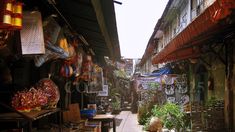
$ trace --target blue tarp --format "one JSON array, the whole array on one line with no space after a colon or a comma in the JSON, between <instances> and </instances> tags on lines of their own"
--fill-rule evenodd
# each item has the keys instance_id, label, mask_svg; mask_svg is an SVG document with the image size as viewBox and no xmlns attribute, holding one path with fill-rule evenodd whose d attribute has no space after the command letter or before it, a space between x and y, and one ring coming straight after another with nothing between
<instances>
[{"instance_id":1,"label":"blue tarp","mask_svg":"<svg viewBox=\"0 0 235 132\"><path fill-rule=\"evenodd\" d=\"M173 74L172 69L168 67L164 67L156 71L153 71L153 72L149 74L145 74L144 76L151 76L151 77L164 75L169 74Z\"/></svg>"}]
</instances>

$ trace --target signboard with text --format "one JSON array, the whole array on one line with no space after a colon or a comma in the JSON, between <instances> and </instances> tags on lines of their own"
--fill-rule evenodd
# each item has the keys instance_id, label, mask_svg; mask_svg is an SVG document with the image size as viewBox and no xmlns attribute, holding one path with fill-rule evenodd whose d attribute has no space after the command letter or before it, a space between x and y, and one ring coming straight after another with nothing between
<instances>
[{"instance_id":1,"label":"signboard with text","mask_svg":"<svg viewBox=\"0 0 235 132\"><path fill-rule=\"evenodd\" d=\"M108 96L108 85L103 85L103 90L98 92L98 96Z\"/></svg>"}]
</instances>

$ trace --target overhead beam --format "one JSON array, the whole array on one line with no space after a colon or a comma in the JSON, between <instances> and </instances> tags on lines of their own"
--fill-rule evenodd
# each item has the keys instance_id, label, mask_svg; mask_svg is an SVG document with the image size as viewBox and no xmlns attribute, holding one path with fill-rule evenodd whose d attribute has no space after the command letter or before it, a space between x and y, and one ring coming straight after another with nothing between
<instances>
[{"instance_id":1,"label":"overhead beam","mask_svg":"<svg viewBox=\"0 0 235 132\"><path fill-rule=\"evenodd\" d=\"M114 52L115 54L114 49L113 45L114 45L111 39L111 37L108 29L107 28L107 22L106 24L104 13L103 8L101 4L101 0L91 0L93 6L96 13L97 19L101 29L101 31L104 36L106 43L107 46L109 50L109 54L111 55L109 55L111 59L115 59L116 58Z\"/></svg>"}]
</instances>

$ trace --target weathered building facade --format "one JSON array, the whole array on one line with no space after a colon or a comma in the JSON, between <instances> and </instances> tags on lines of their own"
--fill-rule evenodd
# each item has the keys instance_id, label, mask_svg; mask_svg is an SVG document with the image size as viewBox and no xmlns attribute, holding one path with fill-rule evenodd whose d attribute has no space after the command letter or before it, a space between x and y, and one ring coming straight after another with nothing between
<instances>
[{"instance_id":1,"label":"weathered building facade","mask_svg":"<svg viewBox=\"0 0 235 132\"><path fill-rule=\"evenodd\" d=\"M235 121L234 123L235 115L235 108L234 104L235 100L235 84L235 71L234 64L235 60L234 31L235 31L234 16L235 0L169 0L169 1L161 17L158 21L156 25L140 64L143 67L148 65L148 60L152 59L152 66L159 67L163 66L165 64L169 64L173 67L179 67L180 70L187 74L189 80L190 94L190 98L193 109L193 103L198 102L203 107L208 103L211 98L215 98L222 101L223 109L222 113L223 117L219 118L214 118L218 124L219 122L224 121L225 125L219 129L223 130L234 131ZM201 129L211 128L209 122L206 125L205 121L201 121ZM206 116L202 114L201 116Z\"/></svg>"}]
</instances>

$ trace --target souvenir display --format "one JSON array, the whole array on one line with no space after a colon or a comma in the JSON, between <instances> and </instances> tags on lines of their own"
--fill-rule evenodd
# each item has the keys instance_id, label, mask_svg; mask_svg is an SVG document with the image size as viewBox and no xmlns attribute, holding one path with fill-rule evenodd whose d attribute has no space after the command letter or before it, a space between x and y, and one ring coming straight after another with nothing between
<instances>
[{"instance_id":1,"label":"souvenir display","mask_svg":"<svg viewBox=\"0 0 235 132\"><path fill-rule=\"evenodd\" d=\"M169 103L175 103L176 100L175 97L168 97L167 100Z\"/></svg>"},{"instance_id":2,"label":"souvenir display","mask_svg":"<svg viewBox=\"0 0 235 132\"><path fill-rule=\"evenodd\" d=\"M37 67L39 67L46 62L50 60L61 59L62 59L65 61L65 65L61 69L61 75L65 77L71 77L74 73L77 70L75 65L76 61L74 61L77 55L76 50L74 47L72 42L71 41L72 44L70 44L64 34L65 32L63 31L67 28L63 28L63 30L61 30L61 28L55 21L51 16L44 21L43 31L44 35L44 39L45 47L46 47L45 54L41 55L37 55L34 60ZM50 30L52 27L56 29Z\"/></svg>"},{"instance_id":3,"label":"souvenir display","mask_svg":"<svg viewBox=\"0 0 235 132\"><path fill-rule=\"evenodd\" d=\"M31 107L32 101L32 97L31 93L30 93L26 91L21 91L23 92L18 92L13 96L12 101L12 107L19 111L24 112L29 112L33 109Z\"/></svg>"},{"instance_id":4,"label":"souvenir display","mask_svg":"<svg viewBox=\"0 0 235 132\"><path fill-rule=\"evenodd\" d=\"M49 50L58 54L58 57L64 59L69 57L69 54L66 52L60 47L52 43L48 40L45 40L46 48Z\"/></svg>"},{"instance_id":5,"label":"souvenir display","mask_svg":"<svg viewBox=\"0 0 235 132\"><path fill-rule=\"evenodd\" d=\"M46 96L48 99L47 107L50 108L56 108L56 106L60 98L60 93L58 88L52 80L45 78L43 79L42 79L36 84L36 88L39 89L41 89L46 95Z\"/></svg>"},{"instance_id":6,"label":"souvenir display","mask_svg":"<svg viewBox=\"0 0 235 132\"><path fill-rule=\"evenodd\" d=\"M176 103L182 107L182 108L186 107L184 106L189 103L189 99L188 90L189 90L187 84L187 78L185 74L181 75L164 75L161 77L162 81L162 87L164 91L167 96L167 101L172 103ZM168 84L170 85L167 85Z\"/></svg>"},{"instance_id":7,"label":"souvenir display","mask_svg":"<svg viewBox=\"0 0 235 132\"><path fill-rule=\"evenodd\" d=\"M46 49L45 52L45 54L41 55L36 55L34 58L34 60L35 66L40 67L41 66L46 62L50 60L60 58L58 54L56 52L52 52L51 50Z\"/></svg>"},{"instance_id":8,"label":"souvenir display","mask_svg":"<svg viewBox=\"0 0 235 132\"><path fill-rule=\"evenodd\" d=\"M95 92L102 91L103 85L104 85L103 82L103 69L96 64L94 64L92 73L92 77L91 81L89 85L90 87L89 86L89 91Z\"/></svg>"},{"instance_id":9,"label":"souvenir display","mask_svg":"<svg viewBox=\"0 0 235 132\"><path fill-rule=\"evenodd\" d=\"M19 111L24 112L29 112L32 110L41 110L41 108L56 108L56 106L60 98L60 95L59 90L52 80L46 78L41 80L36 84L36 86L29 89L30 90L19 91L16 93L14 95L11 103L13 108L14 108Z\"/></svg>"},{"instance_id":10,"label":"souvenir display","mask_svg":"<svg viewBox=\"0 0 235 132\"><path fill-rule=\"evenodd\" d=\"M181 97L178 103L181 105L185 105L185 104L189 103L189 96L188 95L185 95L181 96Z\"/></svg>"},{"instance_id":11,"label":"souvenir display","mask_svg":"<svg viewBox=\"0 0 235 132\"><path fill-rule=\"evenodd\" d=\"M166 95L172 95L176 92L173 91L175 90L174 85L165 85L165 91Z\"/></svg>"},{"instance_id":12,"label":"souvenir display","mask_svg":"<svg viewBox=\"0 0 235 132\"><path fill-rule=\"evenodd\" d=\"M59 34L61 30L61 27L59 25L52 16L49 17L45 19L47 20L43 21L43 26L44 40L47 41L53 45L56 45L56 42L58 38Z\"/></svg>"},{"instance_id":13,"label":"souvenir display","mask_svg":"<svg viewBox=\"0 0 235 132\"><path fill-rule=\"evenodd\" d=\"M187 86L184 84L176 84L177 89L176 87L177 92L181 94L185 94L188 90Z\"/></svg>"},{"instance_id":14,"label":"souvenir display","mask_svg":"<svg viewBox=\"0 0 235 132\"><path fill-rule=\"evenodd\" d=\"M83 60L83 56L81 52L77 52L76 58L76 62L75 66L76 66L75 76L79 76L81 74L82 64Z\"/></svg>"},{"instance_id":15,"label":"souvenir display","mask_svg":"<svg viewBox=\"0 0 235 132\"><path fill-rule=\"evenodd\" d=\"M163 75L162 78L162 84L170 85L174 84L176 78L171 76Z\"/></svg>"},{"instance_id":16,"label":"souvenir display","mask_svg":"<svg viewBox=\"0 0 235 132\"><path fill-rule=\"evenodd\" d=\"M86 55L86 56L83 62L82 73L83 73L81 78L85 81L90 81L91 80L91 76L93 68L92 57L90 55Z\"/></svg>"},{"instance_id":17,"label":"souvenir display","mask_svg":"<svg viewBox=\"0 0 235 132\"><path fill-rule=\"evenodd\" d=\"M32 110L41 110L42 107L46 106L48 99L45 93L40 89L36 89L33 87L28 91L23 91L15 93L12 99L12 107L19 111L24 112L28 112Z\"/></svg>"},{"instance_id":18,"label":"souvenir display","mask_svg":"<svg viewBox=\"0 0 235 132\"><path fill-rule=\"evenodd\" d=\"M65 64L61 67L60 71L60 75L62 75L64 77L71 77L74 73L75 69L76 70L74 66L73 65Z\"/></svg>"}]
</instances>

